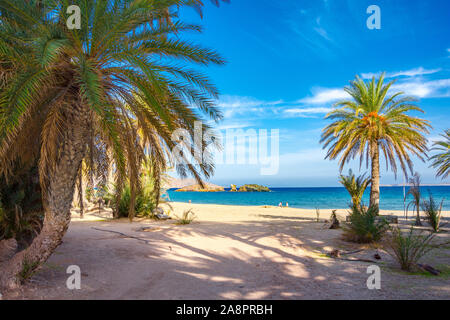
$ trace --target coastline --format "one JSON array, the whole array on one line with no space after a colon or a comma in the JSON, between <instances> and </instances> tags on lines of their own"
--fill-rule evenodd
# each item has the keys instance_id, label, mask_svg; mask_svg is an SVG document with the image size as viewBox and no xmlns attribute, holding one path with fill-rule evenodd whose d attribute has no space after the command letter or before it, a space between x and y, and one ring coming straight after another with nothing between
<instances>
[{"instance_id":1,"label":"coastline","mask_svg":"<svg viewBox=\"0 0 450 320\"><path fill-rule=\"evenodd\" d=\"M227 205L250 206L278 206L281 201L285 206L287 202L291 208L306 209L316 210L316 208L323 210L336 209L345 210L349 208L350 196L345 188L271 188L272 192L265 192L261 193L257 192L252 193L226 192L228 191L211 193L209 192L174 192L170 190L167 193L167 200L175 202L182 202L186 203L190 202L199 204L214 204ZM381 192L381 210L404 212L404 199L405 193L401 187L382 187ZM450 211L450 187L423 187L422 191L422 199L428 199L429 193L433 195L435 200L439 202L443 199L443 211ZM362 202L365 204L369 204L369 192L365 192ZM406 200L406 206L413 199L409 195Z\"/></svg>"},{"instance_id":2,"label":"coastline","mask_svg":"<svg viewBox=\"0 0 450 320\"><path fill-rule=\"evenodd\" d=\"M222 216L214 217L214 215L219 213L222 214L235 216L240 214L242 215L246 214L250 216L254 215L275 214L285 217L299 217L315 219L317 218L316 211L315 209L310 209L285 207L281 208L274 206L231 205L211 204L202 204L182 202L168 202L176 212L192 209L197 215L197 211L200 214L202 219L206 219L210 221L221 221L225 218ZM329 219L333 210L336 210L337 215L344 219L349 214L348 209L320 209L320 219ZM397 210L380 210L380 215L392 215L400 217L404 217L404 212ZM450 211L442 211L442 216L445 218L450 218ZM415 216L413 212L409 211L408 217L413 217ZM167 209L169 209L168 205L161 205Z\"/></svg>"}]
</instances>

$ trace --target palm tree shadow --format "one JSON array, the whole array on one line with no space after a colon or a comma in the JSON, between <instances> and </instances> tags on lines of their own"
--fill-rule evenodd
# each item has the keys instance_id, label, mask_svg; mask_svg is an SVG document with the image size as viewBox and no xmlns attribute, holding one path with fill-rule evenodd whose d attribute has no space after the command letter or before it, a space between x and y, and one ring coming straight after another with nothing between
<instances>
[{"instance_id":1,"label":"palm tree shadow","mask_svg":"<svg viewBox=\"0 0 450 320\"><path fill-rule=\"evenodd\" d=\"M99 227L95 223L74 224L56 254L50 260L48 264L62 268L47 267L34 278L47 285L39 285L40 293L47 298L105 299L198 299L202 300L247 299L360 299L383 298L383 293L368 290L366 285L368 264L333 260L316 253L328 247L345 247L350 250L352 246L340 240L340 231L323 229L321 224L306 221L301 223L290 218L280 219L279 223L273 220L249 221L234 223L203 222L184 226L178 226L155 223L157 232L138 232L135 224L123 231L123 225L106 222L100 227L109 230L119 230L125 234L145 240L141 241L131 238L87 229L82 226ZM64 284L67 278L64 267L72 264L77 264L86 275L83 279L83 290L69 293L64 287L55 290L56 284Z\"/></svg>"}]
</instances>

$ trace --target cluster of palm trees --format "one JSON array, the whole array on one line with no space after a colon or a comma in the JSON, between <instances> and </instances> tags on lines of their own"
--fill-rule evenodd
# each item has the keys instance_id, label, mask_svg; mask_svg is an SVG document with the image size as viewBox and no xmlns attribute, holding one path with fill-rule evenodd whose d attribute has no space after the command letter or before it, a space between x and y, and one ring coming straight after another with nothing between
<instances>
[{"instance_id":1,"label":"cluster of palm trees","mask_svg":"<svg viewBox=\"0 0 450 320\"><path fill-rule=\"evenodd\" d=\"M17 188L23 202L23 210L42 211L45 215L42 229L29 246L1 266L0 287L16 286L20 272L34 269L46 260L61 242L70 222L70 210L76 184L82 187L83 175L114 175L118 199L125 184L130 188L130 217L134 215L134 205L144 167L153 180L153 189L158 191L162 174L170 163L174 165L182 177L190 173L199 181L213 173L214 164L207 161L195 166L177 162L169 154L176 144L184 143L193 154L204 153L205 145L192 145L187 141L172 141L172 133L181 128L194 135L195 122L207 119L219 121L223 114L214 106L219 92L208 78L192 66L224 65L224 59L213 50L182 40L182 32L201 32L200 26L185 23L178 18L176 9L186 6L194 7L201 12L202 0L94 0L77 2L83 14L81 29L70 30L65 26L68 16L66 9L73 2L68 0L0 0L0 184L2 195L9 192L3 188ZM412 154L425 161L428 152L426 135L431 126L428 121L409 115L413 111L423 111L412 103L416 100L401 93L390 94L391 82L385 84L383 74L379 79L366 82L358 78L345 89L353 99L339 102L327 118L334 121L324 129L321 142L328 148L327 159L339 159L341 170L347 162L357 157L372 167L371 178L341 177L356 192L352 202L360 204L364 189L371 185L370 205L378 208L380 195L380 156L396 173L399 166L405 175L413 171ZM445 133L446 141L437 143L440 153L432 158L440 176L446 178L449 173L450 130ZM206 124L202 130L210 130ZM154 198L160 199L157 191Z\"/></svg>"},{"instance_id":2,"label":"cluster of palm trees","mask_svg":"<svg viewBox=\"0 0 450 320\"><path fill-rule=\"evenodd\" d=\"M358 77L345 89L352 99L338 102L333 110L325 118L334 121L323 130L321 142L328 150L326 158L333 160L338 159L341 169L350 161L358 157L361 165L365 162L367 166L371 165L371 175L369 180L362 176L357 179L351 171L349 176L341 176L341 183L345 186L352 196L353 205L359 206L363 194L366 188L371 184L370 207L379 209L380 197L380 156L384 157L387 168L391 168L397 175L398 166L405 176L414 174L411 154L424 161L428 159L428 142L425 136L431 127L429 121L414 116L409 113L414 111L424 113L415 103L415 98L406 96L401 92L391 94L390 90L394 81L384 84L385 77L383 73L378 80L374 77L371 81L367 82ZM434 150L439 153L430 158L433 162L432 166L438 169L437 176L444 178L448 177L450 170L450 130L447 130L444 136L446 140L441 142L436 142Z\"/></svg>"},{"instance_id":3,"label":"cluster of palm trees","mask_svg":"<svg viewBox=\"0 0 450 320\"><path fill-rule=\"evenodd\" d=\"M42 230L27 249L15 255L1 270L0 286L14 286L18 280L16 275L27 266L37 266L46 260L59 244L68 227L75 186L85 166L93 170L109 170L100 165L106 163L113 167L118 191L127 182L130 186L133 199L139 188L140 171L144 162L149 164L156 185L169 160L169 152L176 144L171 138L175 130L184 129L193 134L195 122L207 118L217 121L221 119L221 112L214 106L219 92L206 76L191 66L224 65L224 59L215 51L181 39L182 32L201 32L201 27L181 21L177 16L177 8L190 5L200 10L204 3L199 0L94 0L77 2L83 15L81 29L70 30L65 26L68 16L66 9L73 2L66 0L0 0L0 171L3 181L13 181L19 177L18 171L39 185L31 191L41 193L41 209L45 214ZM199 180L212 174L214 165L207 162L197 166L174 163L182 176L190 173ZM203 145L193 145L189 148L195 153Z\"/></svg>"}]
</instances>

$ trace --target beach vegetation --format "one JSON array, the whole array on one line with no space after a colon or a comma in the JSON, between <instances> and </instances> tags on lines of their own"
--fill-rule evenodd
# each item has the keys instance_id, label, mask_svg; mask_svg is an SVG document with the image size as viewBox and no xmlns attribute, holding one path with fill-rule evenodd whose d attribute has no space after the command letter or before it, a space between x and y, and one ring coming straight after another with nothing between
<instances>
[{"instance_id":1,"label":"beach vegetation","mask_svg":"<svg viewBox=\"0 0 450 320\"><path fill-rule=\"evenodd\" d=\"M440 204L436 202L432 194L431 195L430 193L428 201L426 199L422 201L422 209L425 214L428 221L433 231L433 232L437 233L441 230L442 224L441 226L442 211L444 202L443 200Z\"/></svg>"},{"instance_id":2,"label":"beach vegetation","mask_svg":"<svg viewBox=\"0 0 450 320\"><path fill-rule=\"evenodd\" d=\"M192 209L188 209L190 210L185 210L181 216L181 217L176 216L177 218L177 223L175 224L182 225L188 225L192 223L196 218L195 214Z\"/></svg>"},{"instance_id":3,"label":"beach vegetation","mask_svg":"<svg viewBox=\"0 0 450 320\"><path fill-rule=\"evenodd\" d=\"M411 201L408 205L406 209L407 214L410 207L411 205L412 209L412 210L416 212L416 218L415 225L418 226L422 226L420 214L421 202L421 178L419 174L415 172L415 175L409 180L410 184L410 187L408 191L406 196L411 195L413 199Z\"/></svg>"},{"instance_id":4,"label":"beach vegetation","mask_svg":"<svg viewBox=\"0 0 450 320\"><path fill-rule=\"evenodd\" d=\"M434 249L434 246L430 245L434 238L434 233L429 233L425 236L422 231L416 232L412 226L408 233L402 232L400 228L396 227L392 229L392 231L387 242L388 252L399 264L402 270L411 272L420 259Z\"/></svg>"},{"instance_id":5,"label":"beach vegetation","mask_svg":"<svg viewBox=\"0 0 450 320\"><path fill-rule=\"evenodd\" d=\"M344 232L343 236L345 240L358 243L372 243L380 241L388 230L389 228L389 223L385 219L378 216L378 209L375 207L371 207L367 208L363 206L353 207L352 206L349 218L349 223L343 227Z\"/></svg>"},{"instance_id":6,"label":"beach vegetation","mask_svg":"<svg viewBox=\"0 0 450 320\"><path fill-rule=\"evenodd\" d=\"M7 180L3 177L0 177L0 240L15 238L21 248L28 246L31 242L41 230L44 218L44 213L42 205L39 181L36 179L37 173L37 168L22 168L15 173L17 174Z\"/></svg>"},{"instance_id":7,"label":"beach vegetation","mask_svg":"<svg viewBox=\"0 0 450 320\"><path fill-rule=\"evenodd\" d=\"M349 170L348 176L340 175L340 182L346 189L350 195L352 200L352 207L360 207L363 196L367 188L370 184L371 180L364 175L356 177L352 170Z\"/></svg>"},{"instance_id":8,"label":"beach vegetation","mask_svg":"<svg viewBox=\"0 0 450 320\"><path fill-rule=\"evenodd\" d=\"M26 257L25 256L22 266L22 268L17 275L18 279L22 284L26 282L28 280L34 275L39 267L39 263L37 261L33 261L33 260Z\"/></svg>"},{"instance_id":9,"label":"beach vegetation","mask_svg":"<svg viewBox=\"0 0 450 320\"><path fill-rule=\"evenodd\" d=\"M411 154L424 161L426 157L427 147L427 140L425 136L431 127L429 121L410 115L410 112L424 112L414 103L418 100L412 97L404 96L403 92L390 93L395 80L385 84L385 74L383 73L377 80L374 76L371 81L365 81L358 76L343 90L350 95L351 99L340 101L334 105L334 109L325 118L334 121L324 128L322 135L321 142L328 150L326 158L332 160L339 159L340 169L342 170L346 163L359 156L361 164L365 162L367 166L371 165L371 182L370 207L379 208L380 190L380 155L384 156L387 165L396 174L399 166L405 176L413 172L413 163L411 159Z\"/></svg>"}]
</instances>

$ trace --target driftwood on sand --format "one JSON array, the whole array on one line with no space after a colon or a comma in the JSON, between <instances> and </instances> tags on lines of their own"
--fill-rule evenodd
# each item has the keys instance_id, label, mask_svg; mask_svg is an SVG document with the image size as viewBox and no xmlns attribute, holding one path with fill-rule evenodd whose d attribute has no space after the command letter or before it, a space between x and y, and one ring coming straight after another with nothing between
<instances>
[{"instance_id":1,"label":"driftwood on sand","mask_svg":"<svg viewBox=\"0 0 450 320\"><path fill-rule=\"evenodd\" d=\"M124 238L128 238L133 239L144 242L147 244L151 244L152 243L148 240L141 238L125 234L120 232L109 230L102 229L96 228L91 228L94 230L98 231L111 233L119 235Z\"/></svg>"}]
</instances>

